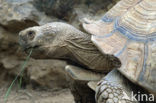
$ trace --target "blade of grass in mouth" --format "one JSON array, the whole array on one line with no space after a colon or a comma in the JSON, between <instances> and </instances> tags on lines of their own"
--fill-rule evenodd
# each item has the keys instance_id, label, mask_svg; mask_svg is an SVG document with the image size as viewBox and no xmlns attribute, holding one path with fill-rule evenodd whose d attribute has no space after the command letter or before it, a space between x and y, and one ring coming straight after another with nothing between
<instances>
[{"instance_id":1,"label":"blade of grass in mouth","mask_svg":"<svg viewBox=\"0 0 156 103\"><path fill-rule=\"evenodd\" d=\"M19 76L23 74L25 68L29 60L32 53L33 49L31 49L28 56L27 57L22 66L20 71L12 82L7 91L4 98L4 102L7 103L7 100L12 88ZM22 82L22 78L20 78L20 86Z\"/></svg>"}]
</instances>

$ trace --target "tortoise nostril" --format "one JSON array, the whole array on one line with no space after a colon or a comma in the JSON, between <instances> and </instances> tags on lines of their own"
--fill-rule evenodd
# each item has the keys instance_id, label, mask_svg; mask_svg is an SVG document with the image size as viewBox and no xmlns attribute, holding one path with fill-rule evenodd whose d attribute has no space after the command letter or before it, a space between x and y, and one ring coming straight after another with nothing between
<instances>
[{"instance_id":1,"label":"tortoise nostril","mask_svg":"<svg viewBox=\"0 0 156 103\"><path fill-rule=\"evenodd\" d=\"M25 41L25 37L23 35L19 34L19 39Z\"/></svg>"},{"instance_id":2,"label":"tortoise nostril","mask_svg":"<svg viewBox=\"0 0 156 103\"><path fill-rule=\"evenodd\" d=\"M20 32L19 35L19 43L22 44L22 45L27 43L27 36L26 35L22 35L24 34Z\"/></svg>"},{"instance_id":3,"label":"tortoise nostril","mask_svg":"<svg viewBox=\"0 0 156 103\"><path fill-rule=\"evenodd\" d=\"M25 37L24 37L20 35L19 40L20 45L21 44L25 44L27 42Z\"/></svg>"}]
</instances>

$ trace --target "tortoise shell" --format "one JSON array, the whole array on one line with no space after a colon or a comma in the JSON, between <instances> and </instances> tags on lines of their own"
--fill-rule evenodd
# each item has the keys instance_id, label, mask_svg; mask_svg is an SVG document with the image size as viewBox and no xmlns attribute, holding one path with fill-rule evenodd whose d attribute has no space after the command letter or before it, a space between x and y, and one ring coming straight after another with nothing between
<instances>
[{"instance_id":1,"label":"tortoise shell","mask_svg":"<svg viewBox=\"0 0 156 103\"><path fill-rule=\"evenodd\" d=\"M156 94L156 0L122 0L116 4L112 9L107 12L101 20L86 24L83 24L84 29L88 32L92 34L92 40L94 43L99 49L99 50L105 54L111 54L119 58L122 64L122 66L117 69L129 79L135 83L139 84L140 85L148 90L153 93Z\"/></svg>"}]
</instances>

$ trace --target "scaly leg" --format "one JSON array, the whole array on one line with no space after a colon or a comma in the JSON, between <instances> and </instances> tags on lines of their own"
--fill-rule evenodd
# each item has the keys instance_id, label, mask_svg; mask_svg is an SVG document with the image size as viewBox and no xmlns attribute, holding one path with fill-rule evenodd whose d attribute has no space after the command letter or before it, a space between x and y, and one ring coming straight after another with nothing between
<instances>
[{"instance_id":1,"label":"scaly leg","mask_svg":"<svg viewBox=\"0 0 156 103\"><path fill-rule=\"evenodd\" d=\"M97 103L137 103L136 101L132 101L131 99L131 95L132 91L137 91L134 89L137 89L134 84L127 79L119 72L117 71L119 70L115 69L113 70L109 73L99 82L97 87L96 90L96 99Z\"/></svg>"},{"instance_id":2,"label":"scaly leg","mask_svg":"<svg viewBox=\"0 0 156 103\"><path fill-rule=\"evenodd\" d=\"M82 68L75 66L67 65L69 66L65 66L67 67L65 68L68 74L69 74L70 80L70 88L73 95L76 103L95 103L95 91L90 88L89 87L87 84L89 81L93 81L100 80L103 76L103 75L96 73L95 73L91 71L86 70L83 68Z\"/></svg>"}]
</instances>

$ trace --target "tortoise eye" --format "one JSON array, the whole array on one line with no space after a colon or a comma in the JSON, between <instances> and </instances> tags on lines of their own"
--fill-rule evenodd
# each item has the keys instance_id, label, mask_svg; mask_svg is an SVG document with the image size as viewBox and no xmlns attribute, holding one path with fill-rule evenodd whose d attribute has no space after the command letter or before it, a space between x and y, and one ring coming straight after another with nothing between
<instances>
[{"instance_id":1,"label":"tortoise eye","mask_svg":"<svg viewBox=\"0 0 156 103\"><path fill-rule=\"evenodd\" d=\"M35 32L33 31L29 31L27 34L28 38L30 38L32 40L34 38L35 34Z\"/></svg>"}]
</instances>

